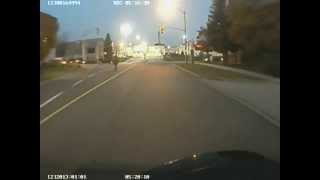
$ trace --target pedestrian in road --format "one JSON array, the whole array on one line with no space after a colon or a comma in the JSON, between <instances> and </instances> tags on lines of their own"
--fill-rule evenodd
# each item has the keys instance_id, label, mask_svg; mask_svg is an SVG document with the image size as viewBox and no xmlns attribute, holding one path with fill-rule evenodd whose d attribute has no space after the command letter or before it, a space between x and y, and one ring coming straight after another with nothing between
<instances>
[{"instance_id":1,"label":"pedestrian in road","mask_svg":"<svg viewBox=\"0 0 320 180\"><path fill-rule=\"evenodd\" d=\"M194 63L194 51L195 50L191 49L191 59L193 65Z\"/></svg>"},{"instance_id":2,"label":"pedestrian in road","mask_svg":"<svg viewBox=\"0 0 320 180\"><path fill-rule=\"evenodd\" d=\"M114 70L117 71L117 68L119 61L117 56L116 56L112 58L112 62L114 65Z\"/></svg>"},{"instance_id":3,"label":"pedestrian in road","mask_svg":"<svg viewBox=\"0 0 320 180\"><path fill-rule=\"evenodd\" d=\"M202 51L200 51L199 56L200 58L200 62L203 62L204 58L203 60L203 56L204 56Z\"/></svg>"}]
</instances>

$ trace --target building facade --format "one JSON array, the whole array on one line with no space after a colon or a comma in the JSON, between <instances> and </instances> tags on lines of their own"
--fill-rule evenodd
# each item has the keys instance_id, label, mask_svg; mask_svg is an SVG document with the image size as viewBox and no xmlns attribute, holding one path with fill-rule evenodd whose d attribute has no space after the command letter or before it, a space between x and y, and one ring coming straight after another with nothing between
<instances>
[{"instance_id":1,"label":"building facade","mask_svg":"<svg viewBox=\"0 0 320 180\"><path fill-rule=\"evenodd\" d=\"M56 39L58 28L59 27L57 18L45 13L41 12L40 13L40 63L41 61L43 62L48 61L55 58L55 51Z\"/></svg>"},{"instance_id":2,"label":"building facade","mask_svg":"<svg viewBox=\"0 0 320 180\"><path fill-rule=\"evenodd\" d=\"M104 39L102 38L95 38L97 39L93 39L81 40L82 58L85 61L103 61L104 59Z\"/></svg>"},{"instance_id":3,"label":"building facade","mask_svg":"<svg viewBox=\"0 0 320 180\"><path fill-rule=\"evenodd\" d=\"M89 39L76 41L67 43L64 58L68 60L75 59L80 59L83 61L88 61L86 62L92 61L96 62L105 60L104 59L104 39L102 38L98 38L94 39Z\"/></svg>"}]
</instances>

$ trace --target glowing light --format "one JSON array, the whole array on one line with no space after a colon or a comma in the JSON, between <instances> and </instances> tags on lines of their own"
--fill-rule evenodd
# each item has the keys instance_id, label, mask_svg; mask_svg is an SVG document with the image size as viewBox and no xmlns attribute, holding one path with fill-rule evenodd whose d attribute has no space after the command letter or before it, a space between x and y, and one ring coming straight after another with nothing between
<instances>
[{"instance_id":1,"label":"glowing light","mask_svg":"<svg viewBox=\"0 0 320 180\"><path fill-rule=\"evenodd\" d=\"M142 40L141 39L140 35L136 35L136 40L138 41Z\"/></svg>"},{"instance_id":2,"label":"glowing light","mask_svg":"<svg viewBox=\"0 0 320 180\"><path fill-rule=\"evenodd\" d=\"M175 15L176 12L177 0L159 0L158 12L161 18L166 19L166 20L170 18Z\"/></svg>"},{"instance_id":3,"label":"glowing light","mask_svg":"<svg viewBox=\"0 0 320 180\"><path fill-rule=\"evenodd\" d=\"M120 30L121 34L122 34L126 37L130 35L132 32L132 28L130 24L126 23L124 24L122 24L120 28Z\"/></svg>"},{"instance_id":4,"label":"glowing light","mask_svg":"<svg viewBox=\"0 0 320 180\"><path fill-rule=\"evenodd\" d=\"M143 46L147 46L147 42L143 41L142 44Z\"/></svg>"}]
</instances>

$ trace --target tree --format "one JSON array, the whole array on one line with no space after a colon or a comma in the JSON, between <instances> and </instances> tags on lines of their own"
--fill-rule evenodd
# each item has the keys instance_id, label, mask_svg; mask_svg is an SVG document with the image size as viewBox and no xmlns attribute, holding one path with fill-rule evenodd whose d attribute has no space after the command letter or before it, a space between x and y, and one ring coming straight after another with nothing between
<instances>
[{"instance_id":1,"label":"tree","mask_svg":"<svg viewBox=\"0 0 320 180\"><path fill-rule=\"evenodd\" d=\"M231 41L239 45L244 51L247 56L255 56L268 53L280 53L280 3L278 0L274 0L271 2L266 3L266 0L237 0L232 2L226 12L227 19L230 23L228 29L228 35Z\"/></svg>"},{"instance_id":2,"label":"tree","mask_svg":"<svg viewBox=\"0 0 320 180\"><path fill-rule=\"evenodd\" d=\"M207 28L207 33L208 43L211 48L216 51L223 53L225 61L223 62L228 63L228 50L235 51L237 46L234 44L232 42L229 38L227 28L228 30L228 25L229 25L225 14L226 4L225 0L213 0L213 3L211 7L210 14L208 19Z\"/></svg>"},{"instance_id":3,"label":"tree","mask_svg":"<svg viewBox=\"0 0 320 180\"><path fill-rule=\"evenodd\" d=\"M58 38L56 51L56 55L59 57L63 57L65 56L68 43L68 34L65 32L60 36Z\"/></svg>"},{"instance_id":4,"label":"tree","mask_svg":"<svg viewBox=\"0 0 320 180\"><path fill-rule=\"evenodd\" d=\"M106 57L107 61L111 62L110 61L112 60L113 52L112 41L109 33L107 33L105 40L105 44L104 46L106 54L107 52Z\"/></svg>"},{"instance_id":5,"label":"tree","mask_svg":"<svg viewBox=\"0 0 320 180\"><path fill-rule=\"evenodd\" d=\"M195 44L196 50L201 50L199 51L207 52L208 54L209 50L208 48L207 33L207 29L203 27L200 27L200 30L198 30L198 33L196 45Z\"/></svg>"}]
</instances>

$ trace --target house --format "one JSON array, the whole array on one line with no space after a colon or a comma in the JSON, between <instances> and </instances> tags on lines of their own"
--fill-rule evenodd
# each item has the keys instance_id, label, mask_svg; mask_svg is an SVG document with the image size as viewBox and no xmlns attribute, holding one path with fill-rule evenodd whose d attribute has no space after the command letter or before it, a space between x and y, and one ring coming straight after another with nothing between
<instances>
[{"instance_id":1,"label":"house","mask_svg":"<svg viewBox=\"0 0 320 180\"><path fill-rule=\"evenodd\" d=\"M82 52L81 41L73 41L75 42L70 42L66 43L65 47L65 51L64 58L67 60L77 59L81 59L82 57Z\"/></svg>"},{"instance_id":2,"label":"house","mask_svg":"<svg viewBox=\"0 0 320 180\"><path fill-rule=\"evenodd\" d=\"M81 59L82 61L89 62L94 62L103 61L104 59L104 39L102 38L95 38L97 39L92 39L80 40L72 42L68 42L66 46L66 48L64 58L68 60L75 59Z\"/></svg>"},{"instance_id":3,"label":"house","mask_svg":"<svg viewBox=\"0 0 320 180\"><path fill-rule=\"evenodd\" d=\"M98 38L94 39L90 39L84 40L79 41L81 42L82 54L82 59L85 61L103 61L104 59L104 39L102 38Z\"/></svg>"}]
</instances>

